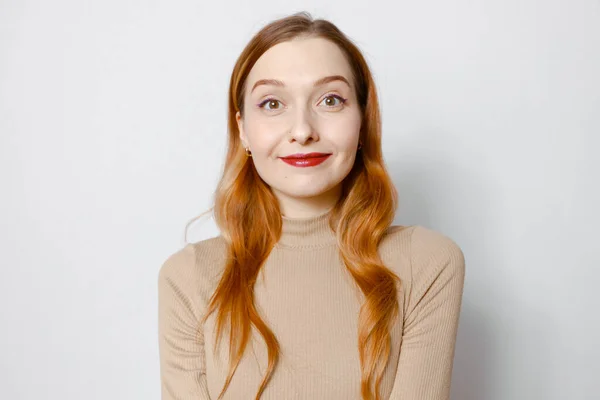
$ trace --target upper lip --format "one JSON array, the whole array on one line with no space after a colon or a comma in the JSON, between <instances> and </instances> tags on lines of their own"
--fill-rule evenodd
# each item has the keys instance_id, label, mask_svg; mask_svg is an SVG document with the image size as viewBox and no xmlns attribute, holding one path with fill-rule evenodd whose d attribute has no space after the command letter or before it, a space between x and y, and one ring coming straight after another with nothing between
<instances>
[{"instance_id":1,"label":"upper lip","mask_svg":"<svg viewBox=\"0 0 600 400\"><path fill-rule=\"evenodd\" d=\"M286 159L293 159L312 158L321 157L326 156L332 154L330 153L310 152L312 153L296 153L281 157L281 158Z\"/></svg>"}]
</instances>

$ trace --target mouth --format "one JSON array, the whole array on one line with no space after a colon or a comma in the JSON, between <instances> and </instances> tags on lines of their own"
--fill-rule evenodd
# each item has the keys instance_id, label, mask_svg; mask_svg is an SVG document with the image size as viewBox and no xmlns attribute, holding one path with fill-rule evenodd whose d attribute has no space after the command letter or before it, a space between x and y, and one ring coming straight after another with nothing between
<instances>
[{"instance_id":1,"label":"mouth","mask_svg":"<svg viewBox=\"0 0 600 400\"><path fill-rule=\"evenodd\" d=\"M332 155L329 153L311 152L313 153L299 153L293 154L286 156L280 158L284 159L296 159L317 158Z\"/></svg>"},{"instance_id":2,"label":"mouth","mask_svg":"<svg viewBox=\"0 0 600 400\"><path fill-rule=\"evenodd\" d=\"M326 160L331 156L331 153L322 153L314 152L312 153L304 153L306 154L299 153L288 155L289 156L280 157L280 159L290 165L297 167L310 167L315 166L320 164Z\"/></svg>"}]
</instances>

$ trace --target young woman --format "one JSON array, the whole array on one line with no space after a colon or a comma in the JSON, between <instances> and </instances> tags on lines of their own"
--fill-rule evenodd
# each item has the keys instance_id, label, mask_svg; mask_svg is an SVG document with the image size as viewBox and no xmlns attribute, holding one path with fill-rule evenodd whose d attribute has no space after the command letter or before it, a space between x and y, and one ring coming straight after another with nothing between
<instances>
[{"instance_id":1,"label":"young woman","mask_svg":"<svg viewBox=\"0 0 600 400\"><path fill-rule=\"evenodd\" d=\"M224 170L214 198L214 215L221 235L186 246L164 262L159 275L159 324L162 400L251 399L285 400L292 399L366 399L440 400L449 398L454 349L462 297L465 270L463 252L449 237L420 226L391 226L397 205L397 194L382 158L380 117L376 89L367 64L357 47L331 23L302 13L272 22L255 35L239 57L231 76L229 94L229 144Z\"/></svg>"}]
</instances>

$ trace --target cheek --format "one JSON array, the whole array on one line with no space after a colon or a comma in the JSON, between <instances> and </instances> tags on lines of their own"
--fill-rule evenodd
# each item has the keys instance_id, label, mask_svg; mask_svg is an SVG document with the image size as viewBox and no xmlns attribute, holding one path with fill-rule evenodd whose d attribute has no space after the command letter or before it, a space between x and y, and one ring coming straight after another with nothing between
<instances>
[{"instance_id":1,"label":"cheek","mask_svg":"<svg viewBox=\"0 0 600 400\"><path fill-rule=\"evenodd\" d=\"M280 136L281 127L263 118L252 116L248 116L245 122L245 132L248 139L252 146L254 153L268 155L273 149L276 146Z\"/></svg>"},{"instance_id":2,"label":"cheek","mask_svg":"<svg viewBox=\"0 0 600 400\"><path fill-rule=\"evenodd\" d=\"M340 152L353 152L355 149L359 139L361 124L360 116L357 114L347 115L347 118L332 119L324 121L320 129L322 135L334 143L339 153Z\"/></svg>"}]
</instances>

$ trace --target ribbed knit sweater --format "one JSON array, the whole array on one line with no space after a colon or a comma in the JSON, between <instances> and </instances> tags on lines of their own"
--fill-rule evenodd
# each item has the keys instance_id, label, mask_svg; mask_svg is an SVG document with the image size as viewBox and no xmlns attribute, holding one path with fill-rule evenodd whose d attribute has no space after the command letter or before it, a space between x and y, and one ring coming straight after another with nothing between
<instances>
[{"instance_id":1,"label":"ribbed knit sweater","mask_svg":"<svg viewBox=\"0 0 600 400\"><path fill-rule=\"evenodd\" d=\"M358 345L358 315L364 298L340 258L335 235L328 226L329 212L312 218L293 219L282 216L282 236L271 252L262 268L254 289L256 306L261 316L275 334L281 346L280 360L261 400L360 400L361 376ZM399 400L444 400L449 398L455 344L463 291L465 269L464 254L454 241L438 232L419 226L391 226L379 246L379 253L384 264L402 279L397 292L400 312L391 332L391 355L380 387L382 399ZM225 382L229 366L228 329L214 352L216 311L200 327L200 321L223 271L227 245L220 235L184 247L166 260L160 270L158 283L160 368L162 400L216 400ZM223 400L254 399L267 367L267 346L254 326L251 339Z\"/></svg>"}]
</instances>

